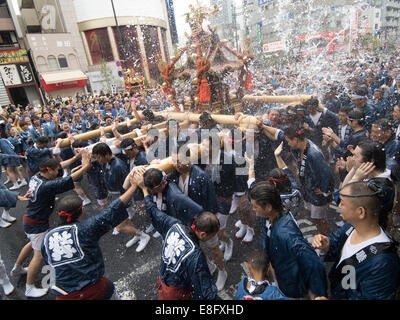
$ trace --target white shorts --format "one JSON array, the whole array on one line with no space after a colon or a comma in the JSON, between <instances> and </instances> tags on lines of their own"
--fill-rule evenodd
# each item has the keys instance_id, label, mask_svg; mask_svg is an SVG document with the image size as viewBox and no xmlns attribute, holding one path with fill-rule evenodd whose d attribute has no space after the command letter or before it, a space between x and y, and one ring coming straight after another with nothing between
<instances>
[{"instance_id":1,"label":"white shorts","mask_svg":"<svg viewBox=\"0 0 400 320\"><path fill-rule=\"evenodd\" d=\"M26 234L32 245L33 250L40 251L43 243L44 238L48 231L45 232L37 234Z\"/></svg>"},{"instance_id":2,"label":"white shorts","mask_svg":"<svg viewBox=\"0 0 400 320\"><path fill-rule=\"evenodd\" d=\"M304 206L306 210L311 211L311 218L314 219L326 219L328 207L329 207L329 203L325 205L321 206L316 206L310 203L304 201Z\"/></svg>"}]
</instances>

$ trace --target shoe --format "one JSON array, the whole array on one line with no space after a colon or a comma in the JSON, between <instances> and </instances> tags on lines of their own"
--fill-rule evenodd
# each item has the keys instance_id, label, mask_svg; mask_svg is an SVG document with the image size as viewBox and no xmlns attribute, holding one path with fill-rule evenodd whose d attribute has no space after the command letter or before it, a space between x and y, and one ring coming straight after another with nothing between
<instances>
[{"instance_id":1,"label":"shoe","mask_svg":"<svg viewBox=\"0 0 400 320\"><path fill-rule=\"evenodd\" d=\"M229 242L225 244L225 248L224 257L225 261L229 261L231 259L233 251L233 240L231 239L229 239Z\"/></svg>"},{"instance_id":2,"label":"shoe","mask_svg":"<svg viewBox=\"0 0 400 320\"><path fill-rule=\"evenodd\" d=\"M225 242L220 241L222 242L221 243L219 247L221 251L225 251Z\"/></svg>"},{"instance_id":3,"label":"shoe","mask_svg":"<svg viewBox=\"0 0 400 320\"><path fill-rule=\"evenodd\" d=\"M11 283L12 282L8 281L7 282L2 284L3 289L6 296L7 296L11 295L14 291L15 288L14 287Z\"/></svg>"},{"instance_id":4,"label":"shoe","mask_svg":"<svg viewBox=\"0 0 400 320\"><path fill-rule=\"evenodd\" d=\"M218 276L216 284L218 291L221 291L224 287L225 283L227 279L227 271L225 270L220 271L219 269Z\"/></svg>"},{"instance_id":5,"label":"shoe","mask_svg":"<svg viewBox=\"0 0 400 320\"><path fill-rule=\"evenodd\" d=\"M150 236L148 234L144 233L142 233L138 247L136 248L136 252L138 253L145 249L150 240Z\"/></svg>"},{"instance_id":6,"label":"shoe","mask_svg":"<svg viewBox=\"0 0 400 320\"><path fill-rule=\"evenodd\" d=\"M9 222L15 222L17 219L16 218L11 216L9 213L9 211L3 210L2 219Z\"/></svg>"},{"instance_id":7,"label":"shoe","mask_svg":"<svg viewBox=\"0 0 400 320\"><path fill-rule=\"evenodd\" d=\"M22 180L19 185L21 187L22 187L27 185L27 181L26 180Z\"/></svg>"},{"instance_id":8,"label":"shoe","mask_svg":"<svg viewBox=\"0 0 400 320\"><path fill-rule=\"evenodd\" d=\"M34 285L30 286L27 285L25 292L25 295L26 297L37 298L41 297L47 294L48 290L48 288L44 289L40 289L35 287Z\"/></svg>"},{"instance_id":9,"label":"shoe","mask_svg":"<svg viewBox=\"0 0 400 320\"><path fill-rule=\"evenodd\" d=\"M13 186L8 189L10 190L16 190L20 188L20 185L18 183L14 183L14 185Z\"/></svg>"},{"instance_id":10,"label":"shoe","mask_svg":"<svg viewBox=\"0 0 400 320\"><path fill-rule=\"evenodd\" d=\"M20 265L16 266L13 266L15 267L11 270L10 275L13 277L15 277L19 275L23 275L27 274L28 270L28 268L24 268Z\"/></svg>"},{"instance_id":11,"label":"shoe","mask_svg":"<svg viewBox=\"0 0 400 320\"><path fill-rule=\"evenodd\" d=\"M82 206L85 206L90 204L91 202L92 201L88 198L85 198L83 201Z\"/></svg>"},{"instance_id":12,"label":"shoe","mask_svg":"<svg viewBox=\"0 0 400 320\"><path fill-rule=\"evenodd\" d=\"M241 226L237 233L235 235L236 238L239 239L243 238L246 235L248 227L247 225L241 224Z\"/></svg>"},{"instance_id":13,"label":"shoe","mask_svg":"<svg viewBox=\"0 0 400 320\"><path fill-rule=\"evenodd\" d=\"M7 179L4 183L4 185L5 185L11 182L10 178L8 176Z\"/></svg>"},{"instance_id":14,"label":"shoe","mask_svg":"<svg viewBox=\"0 0 400 320\"><path fill-rule=\"evenodd\" d=\"M152 232L154 230L154 226L152 224L145 230L145 234L146 232L147 234Z\"/></svg>"},{"instance_id":15,"label":"shoe","mask_svg":"<svg viewBox=\"0 0 400 320\"><path fill-rule=\"evenodd\" d=\"M245 243L249 243L253 241L254 233L254 229L249 227L247 227L247 231L245 236L242 241Z\"/></svg>"},{"instance_id":16,"label":"shoe","mask_svg":"<svg viewBox=\"0 0 400 320\"><path fill-rule=\"evenodd\" d=\"M153 235L154 238L159 238L161 235L157 230Z\"/></svg>"},{"instance_id":17,"label":"shoe","mask_svg":"<svg viewBox=\"0 0 400 320\"><path fill-rule=\"evenodd\" d=\"M126 243L126 247L129 248L135 244L140 240L140 237L138 236L134 236L133 238Z\"/></svg>"},{"instance_id":18,"label":"shoe","mask_svg":"<svg viewBox=\"0 0 400 320\"><path fill-rule=\"evenodd\" d=\"M118 229L114 228L113 231L112 235L118 235L119 233L120 232L116 230Z\"/></svg>"},{"instance_id":19,"label":"shoe","mask_svg":"<svg viewBox=\"0 0 400 320\"><path fill-rule=\"evenodd\" d=\"M11 226L12 224L6 221L1 218L0 219L0 228L7 228Z\"/></svg>"},{"instance_id":20,"label":"shoe","mask_svg":"<svg viewBox=\"0 0 400 320\"><path fill-rule=\"evenodd\" d=\"M215 272L217 268L217 265L211 260L207 259L208 267L211 275L213 275Z\"/></svg>"},{"instance_id":21,"label":"shoe","mask_svg":"<svg viewBox=\"0 0 400 320\"><path fill-rule=\"evenodd\" d=\"M241 220L239 220L235 223L235 227L238 228L239 228L243 225L242 224Z\"/></svg>"}]
</instances>

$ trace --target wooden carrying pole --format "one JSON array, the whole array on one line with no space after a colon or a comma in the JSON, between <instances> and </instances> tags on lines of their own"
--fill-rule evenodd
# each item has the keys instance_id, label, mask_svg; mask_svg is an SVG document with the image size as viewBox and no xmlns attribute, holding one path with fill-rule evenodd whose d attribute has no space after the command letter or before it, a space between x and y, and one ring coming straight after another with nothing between
<instances>
[{"instance_id":1,"label":"wooden carrying pole","mask_svg":"<svg viewBox=\"0 0 400 320\"><path fill-rule=\"evenodd\" d=\"M234 115L229 115L211 114L213 121L214 119L217 123L224 124L233 124L241 126L248 124L257 124L257 118L253 116L247 116L245 115L237 120L236 121ZM200 114L190 113L186 113L164 112L159 112L155 114L158 116L160 115L167 119L174 119L180 121L199 122Z\"/></svg>"},{"instance_id":2,"label":"wooden carrying pole","mask_svg":"<svg viewBox=\"0 0 400 320\"><path fill-rule=\"evenodd\" d=\"M285 96L261 96L245 95L242 99L243 101L255 103L284 103L297 102L302 103L314 97L310 95Z\"/></svg>"}]
</instances>

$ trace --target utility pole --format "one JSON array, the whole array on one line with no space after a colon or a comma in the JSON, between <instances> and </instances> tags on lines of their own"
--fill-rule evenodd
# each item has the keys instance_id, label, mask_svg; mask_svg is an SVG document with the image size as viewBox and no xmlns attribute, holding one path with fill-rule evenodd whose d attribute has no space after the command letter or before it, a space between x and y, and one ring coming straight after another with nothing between
<instances>
[{"instance_id":1,"label":"utility pole","mask_svg":"<svg viewBox=\"0 0 400 320\"><path fill-rule=\"evenodd\" d=\"M115 1L111 0L112 7L115 20L116 27L117 29L118 37L117 42L118 50L123 50L123 46L121 45L122 41L122 38L118 22L115 9L114 2Z\"/></svg>"}]
</instances>

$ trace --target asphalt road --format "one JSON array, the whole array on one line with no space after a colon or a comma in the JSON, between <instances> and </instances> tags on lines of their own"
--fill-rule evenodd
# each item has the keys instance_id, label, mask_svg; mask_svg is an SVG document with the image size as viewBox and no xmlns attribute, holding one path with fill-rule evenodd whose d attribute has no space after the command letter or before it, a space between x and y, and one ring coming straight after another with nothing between
<instances>
[{"instance_id":1,"label":"asphalt road","mask_svg":"<svg viewBox=\"0 0 400 320\"><path fill-rule=\"evenodd\" d=\"M158 276L162 238L152 238L145 250L140 253L135 252L136 245L128 249L124 245L131 237L121 234L113 236L111 230L100 241L105 263L105 276L114 282L121 299L128 300L157 300L157 293L154 289ZM237 214L233 214L228 221L227 233L234 239L233 257L227 263L228 278L225 287L219 294L224 300L231 300L234 296L240 280L247 272L244 262L249 252L261 248L261 229L259 220L255 220L255 237L252 243L246 244L234 237L237 230L234 225L238 219ZM28 241L23 231L22 219L27 203L18 202L17 207L10 210L12 215L18 219L10 228L0 230L0 253L9 274L21 249ZM0 286L0 300L56 300L50 293L39 299L29 299L24 296L26 276L9 277L15 288L14 293L6 298ZM304 215L296 219L305 237L311 239L317 233L316 228L308 216ZM100 213L100 208L93 197L93 193L89 191L89 197L93 202L83 210L88 217ZM340 221L340 215L337 208L331 204L328 216L331 229L337 228L336 222ZM137 215L134 221L136 226L143 230L149 225L149 221L145 215ZM58 223L58 217L54 213L50 219L50 227L56 227ZM41 280L47 274L39 274L36 281L36 286L41 288ZM17 191L21 194L26 193L27 187L23 187ZM85 177L83 183L84 188L88 191L88 184ZM58 196L60 198L75 192L71 191ZM217 271L214 275L215 281L217 277ZM2 181L6 180L3 173ZM30 262L26 261L24 267Z\"/></svg>"}]
</instances>

